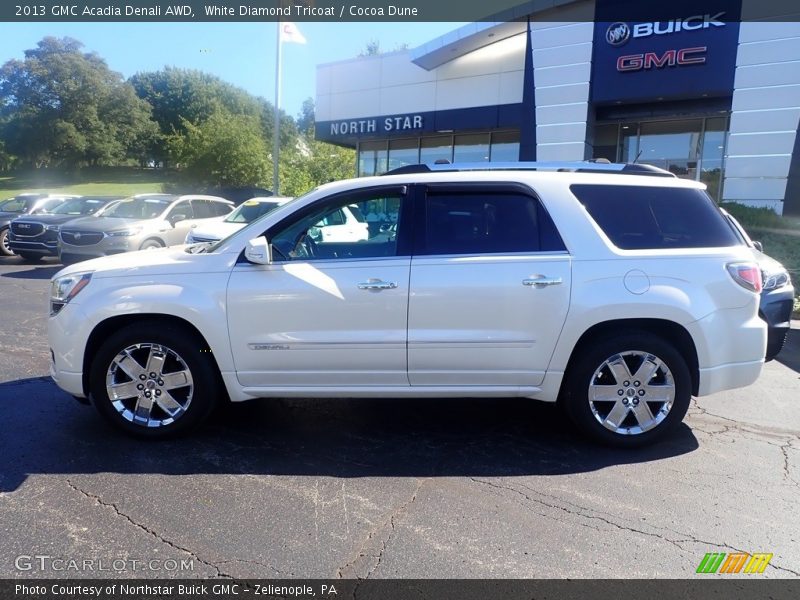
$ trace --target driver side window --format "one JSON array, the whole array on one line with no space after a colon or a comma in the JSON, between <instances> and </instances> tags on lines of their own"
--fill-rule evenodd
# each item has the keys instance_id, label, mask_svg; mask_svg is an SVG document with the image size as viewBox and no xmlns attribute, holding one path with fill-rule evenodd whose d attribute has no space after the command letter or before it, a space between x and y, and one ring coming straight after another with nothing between
<instances>
[{"instance_id":1,"label":"driver side window","mask_svg":"<svg viewBox=\"0 0 800 600\"><path fill-rule=\"evenodd\" d=\"M274 251L273 258L277 261L295 261L391 257L397 255L397 233L402 224L398 218L393 222L388 220L381 224L371 221L369 215L375 213L400 215L404 196L398 193L377 193L373 195L346 195L327 202L311 212L287 224L283 224L269 237Z\"/></svg>"}]
</instances>

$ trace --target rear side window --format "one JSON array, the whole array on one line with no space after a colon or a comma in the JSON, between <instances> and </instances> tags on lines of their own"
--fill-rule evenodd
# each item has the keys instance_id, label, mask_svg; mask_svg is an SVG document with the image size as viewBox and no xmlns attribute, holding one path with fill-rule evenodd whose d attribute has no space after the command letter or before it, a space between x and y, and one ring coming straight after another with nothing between
<instances>
[{"instance_id":1,"label":"rear side window","mask_svg":"<svg viewBox=\"0 0 800 600\"><path fill-rule=\"evenodd\" d=\"M427 196L425 246L421 254L472 254L560 251L565 249L552 221L536 198L521 193L507 192L450 192L444 190L429 192Z\"/></svg>"},{"instance_id":2,"label":"rear side window","mask_svg":"<svg viewBox=\"0 0 800 600\"><path fill-rule=\"evenodd\" d=\"M627 250L679 248L724 247L740 245L740 241L710 197L704 191L695 189L660 187L574 184L570 188L572 192L585 207L591 216L616 247Z\"/></svg>"}]
</instances>

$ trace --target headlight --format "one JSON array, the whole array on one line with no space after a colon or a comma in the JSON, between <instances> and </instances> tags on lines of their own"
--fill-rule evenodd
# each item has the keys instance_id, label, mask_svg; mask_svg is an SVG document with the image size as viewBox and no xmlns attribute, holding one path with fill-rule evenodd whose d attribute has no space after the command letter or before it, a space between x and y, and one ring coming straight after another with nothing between
<instances>
[{"instance_id":1,"label":"headlight","mask_svg":"<svg viewBox=\"0 0 800 600\"><path fill-rule=\"evenodd\" d=\"M768 290L777 289L785 286L790 283L790 276L786 270L777 270L779 271L766 272L762 272L763 282L763 290Z\"/></svg>"},{"instance_id":2,"label":"headlight","mask_svg":"<svg viewBox=\"0 0 800 600\"><path fill-rule=\"evenodd\" d=\"M59 231L59 228L60 226L56 224L52 224L54 225L48 225L46 226L46 230L51 231Z\"/></svg>"},{"instance_id":3,"label":"headlight","mask_svg":"<svg viewBox=\"0 0 800 600\"><path fill-rule=\"evenodd\" d=\"M50 304L50 315L52 316L56 314L85 287L89 284L92 276L92 272L82 272L55 278L51 283Z\"/></svg>"},{"instance_id":4,"label":"headlight","mask_svg":"<svg viewBox=\"0 0 800 600\"><path fill-rule=\"evenodd\" d=\"M129 228L121 229L119 230L110 231L106 234L111 237L128 237L136 235L142 231L142 227L131 227Z\"/></svg>"}]
</instances>

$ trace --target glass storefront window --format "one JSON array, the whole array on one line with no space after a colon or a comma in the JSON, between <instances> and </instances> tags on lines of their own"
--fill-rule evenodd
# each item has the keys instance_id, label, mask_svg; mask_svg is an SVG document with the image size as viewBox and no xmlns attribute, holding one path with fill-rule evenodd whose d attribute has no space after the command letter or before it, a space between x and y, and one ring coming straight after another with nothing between
<instances>
[{"instance_id":1,"label":"glass storefront window","mask_svg":"<svg viewBox=\"0 0 800 600\"><path fill-rule=\"evenodd\" d=\"M699 180L707 185L707 190L711 197L718 201L721 199L721 187L723 179L724 156L727 133L727 117L707 118L702 143Z\"/></svg>"},{"instance_id":2,"label":"glass storefront window","mask_svg":"<svg viewBox=\"0 0 800 600\"><path fill-rule=\"evenodd\" d=\"M406 165L419 163L419 154L418 139L411 139L391 140L389 143L388 166L388 171Z\"/></svg>"},{"instance_id":3,"label":"glass storefront window","mask_svg":"<svg viewBox=\"0 0 800 600\"><path fill-rule=\"evenodd\" d=\"M358 161L358 172L359 176L366 176L379 175L387 171L387 144L384 140L379 142L363 142L359 144Z\"/></svg>"},{"instance_id":4,"label":"glass storefront window","mask_svg":"<svg viewBox=\"0 0 800 600\"><path fill-rule=\"evenodd\" d=\"M620 126L620 145L621 151L617 160L626 163L632 163L636 161L639 151L639 131L638 124L634 123L625 123Z\"/></svg>"},{"instance_id":5,"label":"glass storefront window","mask_svg":"<svg viewBox=\"0 0 800 600\"><path fill-rule=\"evenodd\" d=\"M489 161L489 134L471 134L467 135L455 135L454 154L454 162L480 162Z\"/></svg>"},{"instance_id":6,"label":"glass storefront window","mask_svg":"<svg viewBox=\"0 0 800 600\"><path fill-rule=\"evenodd\" d=\"M606 125L598 125L595 129L593 151L593 158L604 158L612 162L617 162L618 125L615 123Z\"/></svg>"},{"instance_id":7,"label":"glass storefront window","mask_svg":"<svg viewBox=\"0 0 800 600\"><path fill-rule=\"evenodd\" d=\"M515 162L519 160L520 133L516 131L510 131L508 132L497 132L491 134L490 160L493 162Z\"/></svg>"},{"instance_id":8,"label":"glass storefront window","mask_svg":"<svg viewBox=\"0 0 800 600\"><path fill-rule=\"evenodd\" d=\"M420 154L420 163L433 163L438 160L446 160L452 162L453 154L452 136L438 136L436 137L423 138L421 141Z\"/></svg>"},{"instance_id":9,"label":"glass storefront window","mask_svg":"<svg viewBox=\"0 0 800 600\"><path fill-rule=\"evenodd\" d=\"M594 135L594 157L630 163L636 162L653 165L670 171L679 177L701 181L707 185L709 195L716 200L720 200L724 171L724 155L727 137L728 116L718 117L655 121L636 123L604 123L596 125ZM618 128L618 141L613 150L611 144L613 133Z\"/></svg>"}]
</instances>

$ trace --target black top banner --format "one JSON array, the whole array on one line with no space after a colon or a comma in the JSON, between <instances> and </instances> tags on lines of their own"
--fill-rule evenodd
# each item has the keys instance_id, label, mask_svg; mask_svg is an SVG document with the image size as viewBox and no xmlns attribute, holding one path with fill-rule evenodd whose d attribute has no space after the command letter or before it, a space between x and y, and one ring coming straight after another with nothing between
<instances>
[{"instance_id":1,"label":"black top banner","mask_svg":"<svg viewBox=\"0 0 800 600\"><path fill-rule=\"evenodd\" d=\"M81 2L66 0L43 0L8 2L4 0L0 5L0 21L13 22L250 22L276 21L365 22L506 21L532 19L542 21L595 21L595 3L585 0L568 1L562 0L492 0L459 0L455 2L436 0L127 0L85 0ZM658 21L680 18L672 3L644 1L633 3L628 0L597 0L605 19L618 20ZM742 20L800 21L800 9L794 0L744 0L745 8L742 12ZM703 10L703 0L695 2L697 12Z\"/></svg>"}]
</instances>

